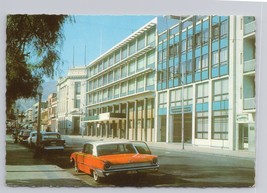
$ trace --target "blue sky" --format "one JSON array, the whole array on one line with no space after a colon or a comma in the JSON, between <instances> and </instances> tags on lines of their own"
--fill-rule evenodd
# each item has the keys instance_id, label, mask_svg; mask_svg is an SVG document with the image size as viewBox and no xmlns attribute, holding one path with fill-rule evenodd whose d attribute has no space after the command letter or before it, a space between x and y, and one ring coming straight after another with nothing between
<instances>
[{"instance_id":1,"label":"blue sky","mask_svg":"<svg viewBox=\"0 0 267 193\"><path fill-rule=\"evenodd\" d=\"M63 45L61 49L61 58L65 65L60 66L60 72L56 73L55 80L57 80L59 76L65 77L68 69L74 66L85 66L102 54L127 37L132 33L147 23L156 16L140 15L123 15L119 16L105 15L75 15L75 22L66 22L64 26L63 31L65 38ZM85 55L86 56L86 65L85 63ZM74 57L74 64L73 61L73 55Z\"/></svg>"}]
</instances>

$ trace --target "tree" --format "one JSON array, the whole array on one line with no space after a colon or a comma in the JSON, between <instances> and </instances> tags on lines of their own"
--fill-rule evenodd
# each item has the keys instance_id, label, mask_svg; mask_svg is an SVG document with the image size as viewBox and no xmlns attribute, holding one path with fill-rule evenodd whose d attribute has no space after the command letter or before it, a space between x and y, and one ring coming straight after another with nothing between
<instances>
[{"instance_id":1,"label":"tree","mask_svg":"<svg viewBox=\"0 0 267 193\"><path fill-rule=\"evenodd\" d=\"M7 90L6 95L7 111L11 108L12 104L19 98L28 98L35 97L37 93L37 86L41 83L44 76L53 78L55 71L60 65L59 49L63 42L64 38L62 31L63 24L67 20L71 21L70 17L65 15L7 15L7 26L6 33L7 37L6 46L6 62L7 78L6 76L7 83L6 88Z\"/></svg>"}]
</instances>

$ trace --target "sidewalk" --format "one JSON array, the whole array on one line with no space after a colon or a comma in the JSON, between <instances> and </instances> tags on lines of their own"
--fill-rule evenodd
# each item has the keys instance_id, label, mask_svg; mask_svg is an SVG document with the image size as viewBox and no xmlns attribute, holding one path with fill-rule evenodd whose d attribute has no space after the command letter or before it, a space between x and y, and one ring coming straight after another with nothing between
<instances>
[{"instance_id":1,"label":"sidewalk","mask_svg":"<svg viewBox=\"0 0 267 193\"><path fill-rule=\"evenodd\" d=\"M256 156L255 153L247 150L236 150L234 151L226 149L211 147L207 147L197 146L190 144L185 144L183 150L181 143L176 143L156 142L147 142L147 143L152 150L155 149L166 149L166 151L173 150L171 151L175 150L179 152L196 152L201 153L218 155L225 156L229 156L242 158L255 159ZM68 135L70 136L63 136L63 138L65 137L71 144L69 145L73 145L73 142L74 144L76 140L83 141L84 143L87 141L95 141L99 140L108 141L126 141L125 139L111 138L103 138L88 136L72 135Z\"/></svg>"},{"instance_id":2,"label":"sidewalk","mask_svg":"<svg viewBox=\"0 0 267 193\"><path fill-rule=\"evenodd\" d=\"M49 162L43 159L33 159L33 151L26 147L18 143L14 143L12 138L8 135L6 138L6 177L5 175L6 183L7 187L84 187L89 185L87 184L58 166L54 165L50 165Z\"/></svg>"}]
</instances>

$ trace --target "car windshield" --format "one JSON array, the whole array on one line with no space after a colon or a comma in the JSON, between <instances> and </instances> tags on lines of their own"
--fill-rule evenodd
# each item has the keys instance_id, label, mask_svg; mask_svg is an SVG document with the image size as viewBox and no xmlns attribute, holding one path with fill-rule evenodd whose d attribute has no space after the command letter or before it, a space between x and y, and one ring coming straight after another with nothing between
<instances>
[{"instance_id":1,"label":"car windshield","mask_svg":"<svg viewBox=\"0 0 267 193\"><path fill-rule=\"evenodd\" d=\"M136 153L136 151L133 146L132 144L127 143L125 144L109 144L99 145L97 148L98 157L99 156L107 155L122 154L129 154Z\"/></svg>"},{"instance_id":2,"label":"car windshield","mask_svg":"<svg viewBox=\"0 0 267 193\"><path fill-rule=\"evenodd\" d=\"M144 142L133 142L133 143L139 154L151 154L151 152L146 143Z\"/></svg>"},{"instance_id":3,"label":"car windshield","mask_svg":"<svg viewBox=\"0 0 267 193\"><path fill-rule=\"evenodd\" d=\"M51 134L46 134L48 133L44 134L43 135L44 139L50 140L51 139L60 139L60 135L55 133Z\"/></svg>"}]
</instances>

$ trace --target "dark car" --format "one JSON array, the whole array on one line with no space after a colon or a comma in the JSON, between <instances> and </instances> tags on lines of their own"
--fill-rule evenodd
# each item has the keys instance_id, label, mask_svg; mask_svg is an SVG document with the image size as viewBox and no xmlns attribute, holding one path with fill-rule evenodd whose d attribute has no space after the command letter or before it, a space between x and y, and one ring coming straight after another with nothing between
<instances>
[{"instance_id":1,"label":"dark car","mask_svg":"<svg viewBox=\"0 0 267 193\"><path fill-rule=\"evenodd\" d=\"M25 130L23 129L19 132L18 137L18 141L21 143L26 143L24 144L28 143L28 138L31 132L31 130Z\"/></svg>"},{"instance_id":2,"label":"dark car","mask_svg":"<svg viewBox=\"0 0 267 193\"><path fill-rule=\"evenodd\" d=\"M41 149L44 150L64 150L65 144L65 140L61 138L61 137L60 133L56 132L44 132L42 133L41 134L42 138L41 139Z\"/></svg>"}]
</instances>

